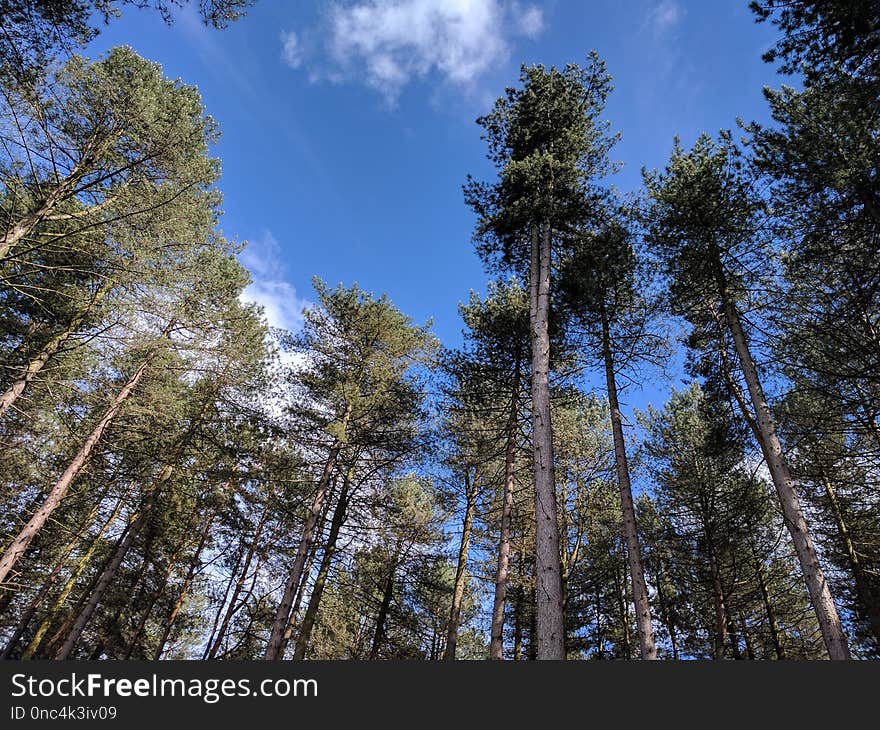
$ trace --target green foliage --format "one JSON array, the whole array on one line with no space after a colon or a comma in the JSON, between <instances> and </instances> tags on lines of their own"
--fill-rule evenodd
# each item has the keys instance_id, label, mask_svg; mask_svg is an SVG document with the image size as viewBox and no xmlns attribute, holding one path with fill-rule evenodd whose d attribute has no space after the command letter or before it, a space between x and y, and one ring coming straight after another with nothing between
<instances>
[{"instance_id":1,"label":"green foliage","mask_svg":"<svg viewBox=\"0 0 880 730\"><path fill-rule=\"evenodd\" d=\"M508 88L504 96L498 99L492 112L476 121L485 129L484 138L490 147L488 156L499 171L499 181L493 185L478 182L469 177L464 189L466 202L478 216L475 238L479 255L489 265L526 271L530 262L529 243L532 228L547 223L562 237L592 214L592 203L600 194L595 185L596 180L611 170L607 155L618 138L609 132L609 124L601 119L611 86L611 78L598 54L592 53L584 67L570 64L561 69L537 65L520 69L520 88Z\"/></svg>"},{"instance_id":2,"label":"green foliage","mask_svg":"<svg viewBox=\"0 0 880 730\"><path fill-rule=\"evenodd\" d=\"M758 22L772 21L784 34L775 47L764 53L764 60L770 63L780 61L780 71L790 74L806 72L808 79L824 74L830 70L842 69L849 73L861 73L876 80L880 74L880 42L877 35L880 30L880 16L875 3L870 0L754 0L749 4Z\"/></svg>"},{"instance_id":3,"label":"green foliage","mask_svg":"<svg viewBox=\"0 0 880 730\"><path fill-rule=\"evenodd\" d=\"M699 138L690 150L677 141L665 170L644 173L646 207L639 211L603 186L616 138L604 116L612 78L595 52L583 66L529 66L479 122L498 178L490 184L468 178L464 199L478 217L474 240L487 268L513 272L461 306L464 346L442 352L428 325L418 326L384 295L314 279L317 299L299 332L269 332L259 307L241 302L250 276L235 258L241 248L220 235L219 161L210 155L220 133L195 87L165 77L160 67L122 46L93 61L73 54L123 9L149 7L169 22L185 0L0 0L0 396L0 544L9 546L60 478L76 465L68 487L0 589L0 634L3 658L54 658L83 617L70 657L253 659L263 655L289 565L303 545L306 563L291 614L291 642L316 659L439 659L444 656L456 587L462 590L456 657L484 659L507 476L513 471L503 653L517 659L537 657L537 552L529 381L536 313L523 282L533 273L533 235L550 251L549 316L552 432L567 658L633 659L638 645L609 404L584 388L598 368L635 381L640 366L662 366L669 346L662 329L668 317L686 319L687 369L696 380L638 418L632 469L651 612L662 658L821 658L827 654L749 426L754 427L744 395L743 337L754 350L821 559L857 657L876 657L880 631L878 475L880 471L880 327L877 14L873 3L832 0L751 3L758 19L773 22L784 36L765 58L805 77L802 89L765 90L773 123L746 125L743 147L727 132ZM202 0L197 6L205 23L221 28L244 12L248 0ZM470 554L458 562L463 513L469 514ZM316 520L314 540L300 541L307 513ZM735 344L731 321L738 316L746 333Z\"/></svg>"}]
</instances>

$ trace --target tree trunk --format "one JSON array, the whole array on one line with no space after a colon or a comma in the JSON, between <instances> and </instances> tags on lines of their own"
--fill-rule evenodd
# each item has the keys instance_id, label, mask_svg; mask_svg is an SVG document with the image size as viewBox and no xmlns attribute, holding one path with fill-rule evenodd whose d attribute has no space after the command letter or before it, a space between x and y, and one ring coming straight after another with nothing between
<instances>
[{"instance_id":1,"label":"tree trunk","mask_svg":"<svg viewBox=\"0 0 880 730\"><path fill-rule=\"evenodd\" d=\"M551 423L549 373L550 363L549 315L551 280L551 232L549 224L545 224L542 236L534 226L532 234L530 277L530 308L532 355L531 392L532 398L536 533L536 602L537 658L541 660L563 660L565 656L559 528L555 488L555 474L552 427Z\"/></svg>"},{"instance_id":2,"label":"tree trunk","mask_svg":"<svg viewBox=\"0 0 880 730\"><path fill-rule=\"evenodd\" d=\"M309 597L309 601L296 642L293 656L294 660L304 660L316 618L323 592L333 559L340 530L345 521L351 477L351 469L343 480L342 487L331 520L327 541L314 585Z\"/></svg>"},{"instance_id":3,"label":"tree trunk","mask_svg":"<svg viewBox=\"0 0 880 730\"><path fill-rule=\"evenodd\" d=\"M315 535L315 529L322 510L325 495L342 445L337 440L330 448L312 505L303 526L296 557L288 577L284 593L276 613L264 656L264 660L277 660L282 658L285 634L288 628L294 598L301 579L307 556Z\"/></svg>"},{"instance_id":4,"label":"tree trunk","mask_svg":"<svg viewBox=\"0 0 880 730\"><path fill-rule=\"evenodd\" d=\"M628 604L625 593L625 579L621 579L618 563L615 559L614 572L614 583L617 600L622 633L623 654L623 658L627 660L631 659L632 655L630 635L630 626L628 620Z\"/></svg>"},{"instance_id":5,"label":"tree trunk","mask_svg":"<svg viewBox=\"0 0 880 730\"><path fill-rule=\"evenodd\" d=\"M0 397L0 417L2 417L23 393L27 387L37 376L48 362L79 329L85 321L89 314L100 301L113 287L112 281L108 278L94 294L86 306L75 315L69 322L66 328L52 337L35 357L30 360L22 375L16 379Z\"/></svg>"},{"instance_id":6,"label":"tree trunk","mask_svg":"<svg viewBox=\"0 0 880 730\"><path fill-rule=\"evenodd\" d=\"M657 651L651 619L651 613L639 542L629 469L622 426L622 418L619 405L609 326L604 304L601 314L602 324L603 354L604 360L616 465L623 520L623 535L626 547L633 592L633 598L640 649L641 658L645 660L657 660Z\"/></svg>"},{"instance_id":7,"label":"tree trunk","mask_svg":"<svg viewBox=\"0 0 880 730\"><path fill-rule=\"evenodd\" d=\"M82 538L84 533L91 525L100 507L100 501L92 509L84 521L84 527L68 542L49 575L43 583L38 593L29 604L18 621L14 631L0 656L0 660L4 660L9 657L38 609L44 602L61 575L66 563Z\"/></svg>"},{"instance_id":8,"label":"tree trunk","mask_svg":"<svg viewBox=\"0 0 880 730\"><path fill-rule=\"evenodd\" d=\"M92 452L101 439L103 434L141 379L160 349L157 344L150 351L119 392L89 435L74 458L52 488L43 503L12 542L0 559L0 585L6 580L15 565L27 549L34 538L46 523L54 510L60 505L74 480L89 460ZM173 325L173 321L163 330L163 337L167 335Z\"/></svg>"},{"instance_id":9,"label":"tree trunk","mask_svg":"<svg viewBox=\"0 0 880 730\"><path fill-rule=\"evenodd\" d=\"M212 659L216 657L227 631L232 618L239 609L238 600L245 583L263 530L269 516L271 499L267 498L266 503L256 526L252 540L248 548L243 565L236 581L231 597L224 613L219 629L216 629L216 637L208 641L208 647L202 659ZM239 566L237 564L233 574L233 579L238 570Z\"/></svg>"},{"instance_id":10,"label":"tree trunk","mask_svg":"<svg viewBox=\"0 0 880 730\"><path fill-rule=\"evenodd\" d=\"M719 255L716 266L719 288L726 319L732 335L738 357L749 392L755 417L758 425L759 443L781 504L784 520L792 539L829 657L834 660L846 660L851 658L846 637L828 583L820 566L816 551L782 447L737 310L728 293Z\"/></svg>"},{"instance_id":11,"label":"tree trunk","mask_svg":"<svg viewBox=\"0 0 880 730\"><path fill-rule=\"evenodd\" d=\"M157 587L150 592L149 599L141 611L141 615L137 625L130 638L125 653L121 660L129 660L136 649L139 638L143 632L156 604L159 600L167 587L176 566L177 559L184 546L181 544L170 557L168 564ZM143 590L131 606L136 610L143 605Z\"/></svg>"},{"instance_id":12,"label":"tree trunk","mask_svg":"<svg viewBox=\"0 0 880 730\"><path fill-rule=\"evenodd\" d=\"M377 660L382 642L384 638L385 626L393 596L393 592L400 551L400 545L398 543L386 581L383 590L383 594L378 615L369 657L370 660Z\"/></svg>"},{"instance_id":13,"label":"tree trunk","mask_svg":"<svg viewBox=\"0 0 880 730\"><path fill-rule=\"evenodd\" d=\"M190 535L188 529L186 535L180 542L169 558L168 564L158 587L152 591L149 602L142 612L140 621L131 638L125 655L123 659L128 660L136 647L139 638L155 606L168 586L178 561L178 557L186 550ZM189 564L187 572L186 583L191 579L194 564L198 561L214 520L214 512L209 512L205 519L205 526L201 534L196 550L195 555ZM163 632L166 637L170 631L170 626L166 620L163 624ZM141 600L136 600L133 605L139 607ZM176 617L176 611L173 612Z\"/></svg>"},{"instance_id":14,"label":"tree trunk","mask_svg":"<svg viewBox=\"0 0 880 730\"><path fill-rule=\"evenodd\" d=\"M867 615L869 627L877 649L880 650L880 605L874 598L849 530L834 489L827 476L823 476L823 484L839 536L844 546L854 583L856 597Z\"/></svg>"},{"instance_id":15,"label":"tree trunk","mask_svg":"<svg viewBox=\"0 0 880 730\"><path fill-rule=\"evenodd\" d=\"M456 572L453 587L453 594L447 630L447 639L443 657L444 660L455 660L455 656L462 603L466 581L466 571L472 522L479 484L477 470L467 488L465 497L466 505L458 554Z\"/></svg>"},{"instance_id":16,"label":"tree trunk","mask_svg":"<svg viewBox=\"0 0 880 730\"><path fill-rule=\"evenodd\" d=\"M104 625L96 636L92 652L86 659L92 661L100 659L102 654L108 654L108 658L115 659L119 658L116 654L110 655L111 648L118 649L123 638L123 628L120 624L129 606L140 606L147 591L146 577L152 562L152 552L153 540L151 536L146 539L140 566L136 572L128 588L129 594L134 596L125 607L120 605L112 616L108 624ZM112 642L118 629L119 646L114 647Z\"/></svg>"},{"instance_id":17,"label":"tree trunk","mask_svg":"<svg viewBox=\"0 0 880 730\"><path fill-rule=\"evenodd\" d=\"M159 476L147 491L142 501L140 509L131 517L125 534L118 544L113 556L103 570L88 600L76 620L64 643L58 651L55 658L61 660L68 658L78 642L84 630L94 614L109 585L151 512L158 492L162 485L169 480L173 472L173 468L170 464L165 466Z\"/></svg>"},{"instance_id":18,"label":"tree trunk","mask_svg":"<svg viewBox=\"0 0 880 730\"><path fill-rule=\"evenodd\" d=\"M307 587L319 550L317 538L323 534L323 530L328 518L329 508L332 503L336 480L332 480L324 499L324 504L317 524L314 531L315 537L312 541L299 583L296 588L295 597L287 627L284 634L279 655L283 657L285 653L299 620L299 612L307 591Z\"/></svg>"},{"instance_id":19,"label":"tree trunk","mask_svg":"<svg viewBox=\"0 0 880 730\"><path fill-rule=\"evenodd\" d=\"M720 570L711 538L707 534L713 602L715 611L714 656L716 660L724 659L728 642L728 621L723 589L720 574Z\"/></svg>"},{"instance_id":20,"label":"tree trunk","mask_svg":"<svg viewBox=\"0 0 880 730\"><path fill-rule=\"evenodd\" d=\"M100 527L85 553L81 556L59 595L54 602L51 609L41 622L34 636L29 643L22 655L22 659L29 659L36 655L44 637L48 632L55 618L61 610L72 591L77 581L88 565L97 549L104 532L116 521L122 509L127 495L123 495L118 500L112 512Z\"/></svg>"},{"instance_id":21,"label":"tree trunk","mask_svg":"<svg viewBox=\"0 0 880 730\"><path fill-rule=\"evenodd\" d=\"M562 474L557 495L557 504L562 506L558 511L560 542L561 594L563 617L567 614L569 597L568 590L569 574L574 561L576 549L569 553L569 537L567 479L568 474ZM569 647L569 631L563 630L563 642L564 656L567 656Z\"/></svg>"},{"instance_id":22,"label":"tree trunk","mask_svg":"<svg viewBox=\"0 0 880 730\"><path fill-rule=\"evenodd\" d=\"M781 633L777 618L772 604L770 598L760 561L753 547L752 550L756 565L756 574L758 579L761 596L771 633L771 637L776 655L778 660L786 660L786 654L782 640Z\"/></svg>"},{"instance_id":23,"label":"tree trunk","mask_svg":"<svg viewBox=\"0 0 880 730\"><path fill-rule=\"evenodd\" d=\"M207 542L214 520L213 515L208 520L188 569L186 575L179 591L171 612L163 623L163 631L153 656L153 660L160 660L163 653L175 621L185 601L186 596L200 562L201 555Z\"/></svg>"},{"instance_id":24,"label":"tree trunk","mask_svg":"<svg viewBox=\"0 0 880 730\"><path fill-rule=\"evenodd\" d=\"M515 478L516 438L519 426L518 418L519 364L516 362L511 397L511 406L507 429L507 439L505 453L505 478L499 542L497 567L495 575L495 587L490 637L489 659L503 660L503 644L504 616L509 568L511 524L514 504Z\"/></svg>"}]
</instances>

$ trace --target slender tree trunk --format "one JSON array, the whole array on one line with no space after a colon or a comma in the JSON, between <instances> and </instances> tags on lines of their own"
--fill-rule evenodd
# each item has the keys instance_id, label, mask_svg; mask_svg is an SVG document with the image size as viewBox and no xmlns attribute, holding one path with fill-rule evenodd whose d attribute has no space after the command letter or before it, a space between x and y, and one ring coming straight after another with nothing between
<instances>
[{"instance_id":1,"label":"slender tree trunk","mask_svg":"<svg viewBox=\"0 0 880 730\"><path fill-rule=\"evenodd\" d=\"M778 660L786 660L786 655L779 625L769 594L762 567L759 559L753 547L752 549L756 567L756 575L758 579L759 587L765 612L771 633L771 637L776 655Z\"/></svg>"},{"instance_id":2,"label":"slender tree trunk","mask_svg":"<svg viewBox=\"0 0 880 730\"><path fill-rule=\"evenodd\" d=\"M177 558L184 545L182 545L171 555L159 585L150 592L149 599L142 608L139 621L129 640L125 653L121 659L129 660L136 649L139 638L143 632L156 604L159 600L167 587L177 562ZM143 590L131 606L136 609L142 607L143 602Z\"/></svg>"},{"instance_id":3,"label":"slender tree trunk","mask_svg":"<svg viewBox=\"0 0 880 730\"><path fill-rule=\"evenodd\" d=\"M53 336L36 356L30 360L24 371L8 388L0 397L0 417L2 417L23 393L28 386L38 375L49 361L82 326L89 314L100 301L111 290L113 285L111 279L107 279L93 295L86 306L73 317L63 331Z\"/></svg>"},{"instance_id":4,"label":"slender tree trunk","mask_svg":"<svg viewBox=\"0 0 880 730\"><path fill-rule=\"evenodd\" d=\"M277 660L282 658L285 634L288 628L293 603L302 575L308 553L315 535L315 529L322 510L325 495L342 445L337 441L331 447L310 509L303 527L296 557L290 572L282 599L277 609L264 656L264 660Z\"/></svg>"},{"instance_id":5,"label":"slender tree trunk","mask_svg":"<svg viewBox=\"0 0 880 730\"><path fill-rule=\"evenodd\" d=\"M815 548L780 441L737 310L727 290L719 255L717 261L717 277L726 319L731 332L741 368L748 388L760 436L758 440L781 504L784 520L792 539L829 657L834 660L846 660L851 658L846 637L827 581L821 568Z\"/></svg>"},{"instance_id":6,"label":"slender tree trunk","mask_svg":"<svg viewBox=\"0 0 880 730\"><path fill-rule=\"evenodd\" d=\"M650 606L640 547L622 424L622 418L619 405L609 326L604 304L601 315L602 326L603 352L618 481L623 519L623 535L626 547L633 592L633 600L636 618L641 658L645 660L657 660L657 652L651 618Z\"/></svg>"},{"instance_id":7,"label":"slender tree trunk","mask_svg":"<svg viewBox=\"0 0 880 730\"><path fill-rule=\"evenodd\" d=\"M235 561L225 585L223 596L214 614L211 630L205 643L201 658L203 661L214 656L210 654L215 643L215 637L220 636L222 640L222 634L218 634L218 626L223 618L228 612L229 608L232 604L228 602L230 593L233 589L233 585L240 581L243 583L245 579L240 576L239 571L242 563L244 546L244 539L240 536L235 554Z\"/></svg>"},{"instance_id":8,"label":"slender tree trunk","mask_svg":"<svg viewBox=\"0 0 880 730\"><path fill-rule=\"evenodd\" d=\"M333 500L333 491L335 487L335 480L332 480L324 499L324 503L319 519L314 531L315 537L312 541L299 583L296 588L295 599L290 613L290 617L283 638L279 656L284 656L295 629L299 622L299 614L302 603L306 595L308 583L319 551L318 537L323 536L324 525L327 524L329 508Z\"/></svg>"},{"instance_id":9,"label":"slender tree trunk","mask_svg":"<svg viewBox=\"0 0 880 730\"><path fill-rule=\"evenodd\" d=\"M505 478L499 542L490 638L489 658L495 660L503 660L503 644L504 616L509 568L510 540L515 491L515 474L516 438L519 425L518 420L519 364L516 362L511 398L511 405L507 428L507 439L505 453Z\"/></svg>"},{"instance_id":10,"label":"slender tree trunk","mask_svg":"<svg viewBox=\"0 0 880 730\"><path fill-rule=\"evenodd\" d=\"M462 602L466 583L466 571L473 516L479 484L479 476L476 470L473 478L467 486L465 498L466 502L455 576L453 587L453 593L447 630L447 639L443 659L448 660L455 660L456 649Z\"/></svg>"},{"instance_id":11,"label":"slender tree trunk","mask_svg":"<svg viewBox=\"0 0 880 730\"><path fill-rule=\"evenodd\" d=\"M150 599L147 605L142 612L139 623L132 635L125 655L122 659L129 660L136 646L139 638L155 606L167 588L178 562L178 558L186 549L189 542L189 531L187 535L181 540L171 555L159 586L151 592ZM205 519L205 527L202 532L193 560L189 564L187 573L189 577L194 562L198 560L213 523L213 515L211 511ZM139 607L142 601L134 601L135 606ZM224 486L228 487L228 483Z\"/></svg>"},{"instance_id":12,"label":"slender tree trunk","mask_svg":"<svg viewBox=\"0 0 880 730\"><path fill-rule=\"evenodd\" d=\"M614 585L617 598L618 608L621 625L623 650L623 658L627 660L631 659L632 653L630 635L630 627L628 621L628 617L627 602L625 592L625 580L622 580L618 568L617 562L615 560L614 575Z\"/></svg>"},{"instance_id":13,"label":"slender tree trunk","mask_svg":"<svg viewBox=\"0 0 880 730\"><path fill-rule=\"evenodd\" d=\"M869 582L866 578L863 567L841 508L835 491L829 478L823 475L822 481L839 536L843 544L853 579L857 600L864 607L864 611L868 618L868 624L876 646L880 651L880 605L873 597Z\"/></svg>"},{"instance_id":14,"label":"slender tree trunk","mask_svg":"<svg viewBox=\"0 0 880 730\"><path fill-rule=\"evenodd\" d=\"M112 558L104 568L88 600L73 625L64 643L58 651L55 658L61 660L68 658L80 639L84 630L94 614L106 591L127 554L131 546L143 527L153 507L158 492L163 484L170 479L174 469L170 464L165 466L159 476L149 488L142 501L140 509L130 518L127 530L117 547Z\"/></svg>"},{"instance_id":15,"label":"slender tree trunk","mask_svg":"<svg viewBox=\"0 0 880 730\"><path fill-rule=\"evenodd\" d=\"M537 658L543 660L561 660L565 659L559 527L555 488L555 471L551 417L549 375L550 359L549 316L551 279L551 230L549 224L545 224L541 237L536 226L532 231L532 251L530 271L530 307L532 354L531 394L532 398L536 531L536 594Z\"/></svg>"},{"instance_id":16,"label":"slender tree trunk","mask_svg":"<svg viewBox=\"0 0 880 730\"><path fill-rule=\"evenodd\" d=\"M670 637L670 641L673 653L673 659L677 661L679 657L677 634L674 620L666 604L663 594L663 575L662 570L658 566L657 577L657 594L661 615L661 619L666 627Z\"/></svg>"},{"instance_id":17,"label":"slender tree trunk","mask_svg":"<svg viewBox=\"0 0 880 730\"><path fill-rule=\"evenodd\" d=\"M568 593L568 584L571 567L573 563L574 549L570 555L569 550L568 497L567 490L567 474L563 474L559 486L557 497L557 504L562 506L558 511L560 541L561 595L563 616L567 615L569 594ZM567 656L569 647L569 633L566 626L563 635L564 656Z\"/></svg>"},{"instance_id":18,"label":"slender tree trunk","mask_svg":"<svg viewBox=\"0 0 880 730\"><path fill-rule=\"evenodd\" d=\"M46 523L52 513L61 503L73 482L87 463L95 447L100 441L104 432L135 388L160 349L157 344L149 352L141 363L114 398L102 417L94 427L76 455L51 489L44 502L12 542L0 559L0 585L6 580L17 562L25 552L32 541ZM167 335L173 325L173 321L164 330L163 337Z\"/></svg>"},{"instance_id":19,"label":"slender tree trunk","mask_svg":"<svg viewBox=\"0 0 880 730\"><path fill-rule=\"evenodd\" d=\"M269 515L271 499L267 500L254 531L254 534L246 553L243 566L238 574L239 565L237 563L230 582L230 586L237 573L239 578L235 582L231 597L227 605L224 596L224 603L226 607L219 629L215 628L208 643L203 659L214 659L218 653L234 614L240 609L239 597L244 587L261 536Z\"/></svg>"},{"instance_id":20,"label":"slender tree trunk","mask_svg":"<svg viewBox=\"0 0 880 730\"><path fill-rule=\"evenodd\" d=\"M728 623L729 644L734 661L743 659L739 641L740 638L737 626L735 611L731 605L731 596L732 592L722 579L721 584L726 616ZM732 557L732 576L729 583L735 585L737 580L737 566L735 554Z\"/></svg>"},{"instance_id":21,"label":"slender tree trunk","mask_svg":"<svg viewBox=\"0 0 880 730\"><path fill-rule=\"evenodd\" d=\"M714 655L715 660L724 659L728 642L728 621L719 567L711 537L707 534L713 601L715 612Z\"/></svg>"},{"instance_id":22,"label":"slender tree trunk","mask_svg":"<svg viewBox=\"0 0 880 730\"><path fill-rule=\"evenodd\" d=\"M369 659L374 661L378 658L385 632L385 627L393 595L394 586L400 551L400 544L398 543L383 590L382 600L380 606L370 652Z\"/></svg>"},{"instance_id":23,"label":"slender tree trunk","mask_svg":"<svg viewBox=\"0 0 880 730\"><path fill-rule=\"evenodd\" d=\"M214 521L212 516L207 521L194 555L190 563L185 577L171 611L163 623L163 631L153 656L154 661L161 659L163 653L175 621L185 601L190 586L200 563L201 556L208 539Z\"/></svg>"},{"instance_id":24,"label":"slender tree trunk","mask_svg":"<svg viewBox=\"0 0 880 730\"><path fill-rule=\"evenodd\" d=\"M523 634L524 628L523 624L524 598L524 590L521 582L515 589L514 614L514 644L513 648L514 652L513 657L514 661L521 661L523 656L522 645L523 647ZM520 554L517 561L521 575L522 573L522 559Z\"/></svg>"},{"instance_id":25,"label":"slender tree trunk","mask_svg":"<svg viewBox=\"0 0 880 730\"><path fill-rule=\"evenodd\" d=\"M293 656L294 660L303 660L307 651L313 628L317 617L319 606L333 560L340 530L345 521L349 494L351 476L351 469L344 478L342 487L332 516L326 544L315 582L309 597L309 601L296 642Z\"/></svg>"},{"instance_id":26,"label":"slender tree trunk","mask_svg":"<svg viewBox=\"0 0 880 730\"><path fill-rule=\"evenodd\" d=\"M97 660L104 654L113 659L119 658L115 650L111 657L110 650L120 647L113 647L112 641L118 629L119 643L121 647L123 629L121 625L123 617L128 613L121 605L119 610L113 614L108 624L101 627L96 637L92 653L88 656L88 660ZM129 589L130 594L135 595L129 602L128 606L140 606L147 592L146 576L153 561L152 556L153 538L149 537L146 541L140 566L137 571Z\"/></svg>"},{"instance_id":27,"label":"slender tree trunk","mask_svg":"<svg viewBox=\"0 0 880 730\"><path fill-rule=\"evenodd\" d=\"M52 607L44 618L22 655L22 659L29 659L36 655L45 636L73 590L77 581L87 567L96 551L104 533L117 519L125 502L126 494L118 499L112 512L101 526L87 549L77 562L75 569L72 571L60 593L53 603Z\"/></svg>"},{"instance_id":28,"label":"slender tree trunk","mask_svg":"<svg viewBox=\"0 0 880 730\"><path fill-rule=\"evenodd\" d=\"M61 575L67 561L82 538L84 533L90 526L100 507L100 501L92 509L85 520L83 528L70 540L37 594L28 605L17 623L13 633L0 656L0 660L7 659L17 644L38 609L44 602Z\"/></svg>"}]
</instances>

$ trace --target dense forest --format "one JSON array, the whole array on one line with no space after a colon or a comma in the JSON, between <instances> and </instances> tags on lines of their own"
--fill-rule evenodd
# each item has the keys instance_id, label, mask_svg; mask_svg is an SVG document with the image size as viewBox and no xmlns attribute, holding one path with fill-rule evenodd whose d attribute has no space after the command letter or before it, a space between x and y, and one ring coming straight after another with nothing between
<instances>
[{"instance_id":1,"label":"dense forest","mask_svg":"<svg viewBox=\"0 0 880 730\"><path fill-rule=\"evenodd\" d=\"M477 123L496 174L489 180L462 175L464 200L474 217L473 245L485 268L484 295L460 292L463 346L449 349L381 294L314 278L316 297L297 332L268 327L262 310L241 296L250 276L238 259L243 247L220 234L219 160L211 156L219 131L196 90L124 46L92 60L80 51L118 13L159 13L170 21L177 0L0 0L0 648L6 659L839 659L880 657L880 7L875 0L764 0L750 4L755 21L774 27L779 41L763 58L793 84L764 90L772 124L749 123L674 146L665 169L644 171L642 189L623 195L614 186L616 131L605 112L613 77L595 52L564 68L529 66ZM687 373L661 406L624 414L620 392L655 376L679 355ZM217 35L247 12L250 0L199 0L198 11ZM601 377L602 389L585 388L585 372Z\"/></svg>"}]
</instances>

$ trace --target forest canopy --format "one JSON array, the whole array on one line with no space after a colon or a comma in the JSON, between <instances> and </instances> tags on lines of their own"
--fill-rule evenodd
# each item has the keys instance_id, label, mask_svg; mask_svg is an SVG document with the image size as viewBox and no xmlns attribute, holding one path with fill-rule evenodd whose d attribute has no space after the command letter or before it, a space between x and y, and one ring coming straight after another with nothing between
<instances>
[{"instance_id":1,"label":"forest canopy","mask_svg":"<svg viewBox=\"0 0 880 730\"><path fill-rule=\"evenodd\" d=\"M880 11L872 0L752 1L753 20L772 27L778 40L763 59L792 83L763 89L768 119L704 133L689 145L677 137L663 167L643 170L640 189L623 194L615 184L618 131L608 115L609 100L633 91L615 87L612 68L593 50L563 66L528 64L475 124L487 157L459 175L484 279L458 295L462 344L452 347L380 292L314 277L314 296L296 329L270 326L264 309L243 296L253 276L243 264L246 245L222 233L220 131L198 88L125 45L89 58L87 44L124 13L154 13L170 24L186 0L0 0L0 653L4 659L511 659L877 659L880 652ZM675 357L684 362L683 377L658 404L629 413L621 402L627 388L662 377ZM191 10L218 39L232 23L246 23L251 0L200 0Z\"/></svg>"}]
</instances>

